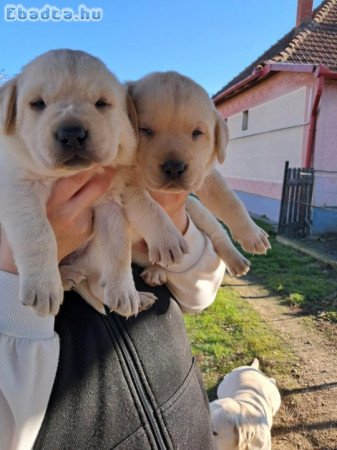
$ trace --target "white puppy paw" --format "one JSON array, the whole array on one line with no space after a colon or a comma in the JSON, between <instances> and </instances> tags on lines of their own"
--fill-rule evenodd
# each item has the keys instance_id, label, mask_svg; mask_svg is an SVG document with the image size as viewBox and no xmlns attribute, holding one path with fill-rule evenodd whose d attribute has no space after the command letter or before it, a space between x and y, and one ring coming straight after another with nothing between
<instances>
[{"instance_id":1,"label":"white puppy paw","mask_svg":"<svg viewBox=\"0 0 337 450\"><path fill-rule=\"evenodd\" d=\"M225 245L216 245L216 251L225 263L227 269L232 276L237 276L239 277L245 275L249 272L250 268L250 264L249 260L244 257L241 253L234 248L230 249Z\"/></svg>"},{"instance_id":2,"label":"white puppy paw","mask_svg":"<svg viewBox=\"0 0 337 450\"><path fill-rule=\"evenodd\" d=\"M166 270L162 267L157 264L155 264L151 266L147 266L140 275L143 279L145 283L151 286L157 286L162 285L166 283Z\"/></svg>"},{"instance_id":3,"label":"white puppy paw","mask_svg":"<svg viewBox=\"0 0 337 450\"><path fill-rule=\"evenodd\" d=\"M149 308L157 298L154 294L145 292L139 293L135 288L132 276L121 279L117 279L115 275L110 275L103 277L102 285L104 289L104 304L108 306L110 310L115 312L120 315L126 317L137 315L141 310ZM131 278L128 280L125 278Z\"/></svg>"},{"instance_id":4,"label":"white puppy paw","mask_svg":"<svg viewBox=\"0 0 337 450\"><path fill-rule=\"evenodd\" d=\"M157 298L153 293L147 292L139 292L138 290L138 293L140 301L140 311L146 310L150 308L157 299Z\"/></svg>"},{"instance_id":5,"label":"white puppy paw","mask_svg":"<svg viewBox=\"0 0 337 450\"><path fill-rule=\"evenodd\" d=\"M63 297L64 293L60 275L58 270L53 273L47 272L45 275L43 272L35 276L22 276L20 286L20 299L24 305L33 307L38 315L44 316L49 314L56 315L63 301Z\"/></svg>"},{"instance_id":6,"label":"white puppy paw","mask_svg":"<svg viewBox=\"0 0 337 450\"><path fill-rule=\"evenodd\" d=\"M249 229L238 235L233 238L239 242L241 246L246 252L254 254L266 254L271 247L270 243L268 239L268 234L262 229L255 224L249 228Z\"/></svg>"},{"instance_id":7,"label":"white puppy paw","mask_svg":"<svg viewBox=\"0 0 337 450\"><path fill-rule=\"evenodd\" d=\"M156 241L148 242L148 248L149 258L150 262L159 264L164 267L177 263L181 262L184 255L188 253L189 249L187 243L179 231L174 228L161 237Z\"/></svg>"}]
</instances>

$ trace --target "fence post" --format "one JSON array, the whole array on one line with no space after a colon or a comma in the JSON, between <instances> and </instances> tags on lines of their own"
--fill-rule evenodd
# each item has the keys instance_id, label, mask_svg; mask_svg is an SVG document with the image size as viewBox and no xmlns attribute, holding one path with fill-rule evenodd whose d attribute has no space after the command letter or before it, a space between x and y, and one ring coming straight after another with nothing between
<instances>
[{"instance_id":1,"label":"fence post","mask_svg":"<svg viewBox=\"0 0 337 450\"><path fill-rule=\"evenodd\" d=\"M289 165L289 161L286 161L285 164L283 181L282 192L280 210L278 226L278 234L282 233L283 218L285 213L284 208L285 210L285 196L286 188L288 173Z\"/></svg>"}]
</instances>

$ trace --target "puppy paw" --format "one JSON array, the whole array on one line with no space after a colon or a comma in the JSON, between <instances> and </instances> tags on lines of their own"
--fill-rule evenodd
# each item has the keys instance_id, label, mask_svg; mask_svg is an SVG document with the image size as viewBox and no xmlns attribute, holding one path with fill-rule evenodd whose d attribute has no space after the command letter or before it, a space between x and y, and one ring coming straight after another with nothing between
<instances>
[{"instance_id":1,"label":"puppy paw","mask_svg":"<svg viewBox=\"0 0 337 450\"><path fill-rule=\"evenodd\" d=\"M157 299L157 298L153 293L147 292L138 292L139 297L140 301L140 311L146 310L150 308Z\"/></svg>"},{"instance_id":2,"label":"puppy paw","mask_svg":"<svg viewBox=\"0 0 337 450\"><path fill-rule=\"evenodd\" d=\"M268 234L262 229L255 224L247 230L241 234L235 239L239 242L241 246L246 252L254 254L266 254L271 247L268 237Z\"/></svg>"},{"instance_id":3,"label":"puppy paw","mask_svg":"<svg viewBox=\"0 0 337 450\"><path fill-rule=\"evenodd\" d=\"M225 260L226 266L228 270L232 276L236 276L238 277L246 275L249 272L250 268L250 262L245 257L241 255L240 257L232 258L227 262Z\"/></svg>"},{"instance_id":4,"label":"puppy paw","mask_svg":"<svg viewBox=\"0 0 337 450\"><path fill-rule=\"evenodd\" d=\"M166 270L162 267L157 264L155 264L151 266L147 266L140 275L143 279L145 283L151 286L158 286L166 283Z\"/></svg>"},{"instance_id":5,"label":"puppy paw","mask_svg":"<svg viewBox=\"0 0 337 450\"><path fill-rule=\"evenodd\" d=\"M62 305L64 292L63 289L60 275L58 271L53 274L44 274L42 273L37 276L22 276L20 286L20 299L24 305L33 307L38 315L44 316L49 314L54 315L58 313L61 303Z\"/></svg>"},{"instance_id":6,"label":"puppy paw","mask_svg":"<svg viewBox=\"0 0 337 450\"><path fill-rule=\"evenodd\" d=\"M188 253L188 246L185 240L179 231L174 228L171 232L166 233L165 235L160 237L160 240L151 242L148 243L149 260L153 263L157 263L164 267L177 263L181 262L184 255Z\"/></svg>"},{"instance_id":7,"label":"puppy paw","mask_svg":"<svg viewBox=\"0 0 337 450\"><path fill-rule=\"evenodd\" d=\"M108 306L111 310L122 316L127 317L137 315L139 311L149 308L157 298L154 294L146 292L137 292L131 274L129 281L126 281L126 278L119 279L115 276L111 275L103 278L102 284L104 288L104 304Z\"/></svg>"},{"instance_id":8,"label":"puppy paw","mask_svg":"<svg viewBox=\"0 0 337 450\"><path fill-rule=\"evenodd\" d=\"M110 310L115 312L120 315L127 317L135 315L139 312L140 300L137 292L133 285L128 287L120 285L112 278L110 277L101 283L104 289L104 303Z\"/></svg>"},{"instance_id":9,"label":"puppy paw","mask_svg":"<svg viewBox=\"0 0 337 450\"><path fill-rule=\"evenodd\" d=\"M224 262L229 273L233 276L237 276L239 277L245 275L249 272L250 268L250 264L249 260L244 257L241 253L234 248L234 247L230 249L226 246L217 245L216 251Z\"/></svg>"}]
</instances>

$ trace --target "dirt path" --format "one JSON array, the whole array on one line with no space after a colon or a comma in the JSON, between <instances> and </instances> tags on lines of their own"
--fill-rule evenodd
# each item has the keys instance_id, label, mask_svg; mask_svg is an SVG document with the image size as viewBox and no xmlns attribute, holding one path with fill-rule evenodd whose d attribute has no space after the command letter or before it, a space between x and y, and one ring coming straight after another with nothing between
<instances>
[{"instance_id":1,"label":"dirt path","mask_svg":"<svg viewBox=\"0 0 337 450\"><path fill-rule=\"evenodd\" d=\"M299 363L292 369L293 376L281 381L280 388L282 392L283 404L275 419L273 430L273 450L292 450L296 449L305 450L337 450L337 326L327 327L324 333L314 326L309 324L305 317L300 315L299 311L280 304L279 298L272 295L260 285L255 282L253 278L233 278L229 276L225 278L226 285L235 287L241 296L247 300L266 322L279 333L288 342L299 359Z\"/></svg>"}]
</instances>

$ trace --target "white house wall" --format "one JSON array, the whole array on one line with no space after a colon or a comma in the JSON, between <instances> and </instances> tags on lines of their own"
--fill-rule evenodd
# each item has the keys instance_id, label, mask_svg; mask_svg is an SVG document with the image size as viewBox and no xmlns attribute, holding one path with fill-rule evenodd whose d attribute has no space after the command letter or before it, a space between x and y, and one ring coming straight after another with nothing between
<instances>
[{"instance_id":1,"label":"white house wall","mask_svg":"<svg viewBox=\"0 0 337 450\"><path fill-rule=\"evenodd\" d=\"M282 183L283 177L284 161L289 160L291 167L298 167L301 163L301 152L297 149L301 148L303 136L303 131L302 127L298 127L279 130L275 130L261 134L251 135L250 137L238 138L230 141L227 151L223 172L226 176L241 179L263 180L270 182ZM279 198L279 194L270 192L271 197Z\"/></svg>"},{"instance_id":2,"label":"white house wall","mask_svg":"<svg viewBox=\"0 0 337 450\"><path fill-rule=\"evenodd\" d=\"M261 202L261 196L265 197L271 206L268 211L263 212L271 219L278 221L279 207L282 189L283 175L285 160L289 161L291 167L298 167L302 165L302 153L305 130L309 122L308 111L308 97L310 97L310 89L306 86L271 100L250 108L248 114L248 130L242 130L242 124L243 112L241 111L227 118L230 134L230 139L227 149L226 159L221 169L229 183L245 201L247 207L254 213L261 213L260 207L254 207L254 195Z\"/></svg>"}]
</instances>

